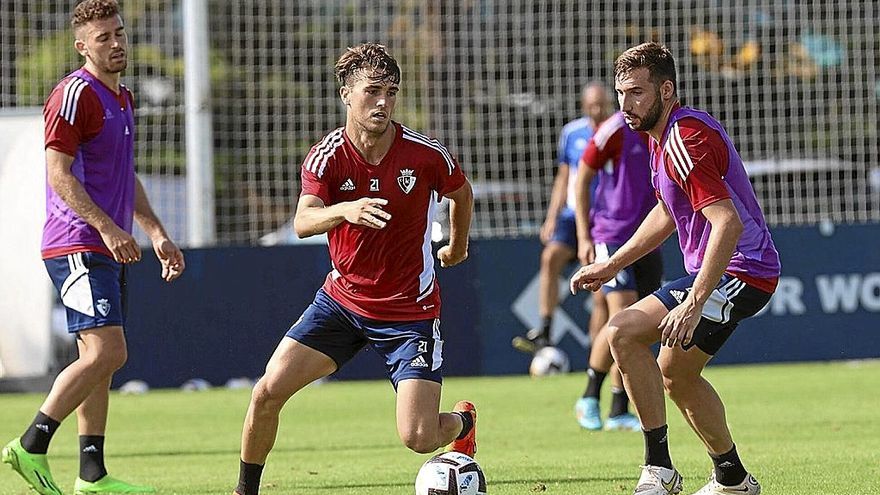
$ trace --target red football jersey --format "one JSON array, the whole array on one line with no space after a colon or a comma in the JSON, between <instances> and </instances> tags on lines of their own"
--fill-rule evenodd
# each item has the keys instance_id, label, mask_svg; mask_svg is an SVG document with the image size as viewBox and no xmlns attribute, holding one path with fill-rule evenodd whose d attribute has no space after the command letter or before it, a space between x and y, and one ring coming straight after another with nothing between
<instances>
[{"instance_id":1,"label":"red football jersey","mask_svg":"<svg viewBox=\"0 0 880 495\"><path fill-rule=\"evenodd\" d=\"M333 267L324 284L325 291L346 308L365 317L388 321L413 321L440 317L440 291L436 281L431 241L432 223L438 202L443 196L460 188L465 183L465 177L455 158L437 141L394 122L396 136L390 149L378 166L367 163L350 141L343 128L339 128L329 134L309 152L302 165L302 195L318 196L327 206L368 197L387 199L388 203L384 208L391 216L385 228L379 230L343 222L328 232L329 248Z\"/></svg>"}]
</instances>

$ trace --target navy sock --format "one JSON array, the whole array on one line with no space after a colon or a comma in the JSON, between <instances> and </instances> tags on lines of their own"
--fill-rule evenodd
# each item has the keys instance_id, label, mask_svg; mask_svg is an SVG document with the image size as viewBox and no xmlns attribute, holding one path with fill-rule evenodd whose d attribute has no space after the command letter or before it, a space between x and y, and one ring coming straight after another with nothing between
<instances>
[{"instance_id":1,"label":"navy sock","mask_svg":"<svg viewBox=\"0 0 880 495\"><path fill-rule=\"evenodd\" d=\"M645 441L645 465L659 466L672 469L672 463L668 447L667 424L658 428L650 430L643 430Z\"/></svg>"},{"instance_id":2,"label":"navy sock","mask_svg":"<svg viewBox=\"0 0 880 495\"><path fill-rule=\"evenodd\" d=\"M732 486L741 483L747 475L746 471L738 456L735 445L729 452L716 456L709 454L713 462L716 481L721 484L727 486Z\"/></svg>"},{"instance_id":3,"label":"navy sock","mask_svg":"<svg viewBox=\"0 0 880 495\"><path fill-rule=\"evenodd\" d=\"M80 453L80 467L79 476L83 481L93 482L99 480L108 474L104 464L104 436L79 435Z\"/></svg>"},{"instance_id":4,"label":"navy sock","mask_svg":"<svg viewBox=\"0 0 880 495\"><path fill-rule=\"evenodd\" d=\"M21 441L22 447L28 452L34 454L47 454L49 443L60 425L60 422L51 418L40 411L39 411L31 424L22 436Z\"/></svg>"},{"instance_id":5,"label":"navy sock","mask_svg":"<svg viewBox=\"0 0 880 495\"><path fill-rule=\"evenodd\" d=\"M607 376L607 372L596 371L593 367L589 367L587 371L588 379L587 387L583 395L584 398L590 397L598 399L600 398L600 391L604 381Z\"/></svg>"},{"instance_id":6,"label":"navy sock","mask_svg":"<svg viewBox=\"0 0 880 495\"><path fill-rule=\"evenodd\" d=\"M264 465L246 463L242 460L240 463L240 473L238 486L235 491L240 495L259 495L260 479Z\"/></svg>"},{"instance_id":7,"label":"navy sock","mask_svg":"<svg viewBox=\"0 0 880 495\"><path fill-rule=\"evenodd\" d=\"M613 387L612 390L612 404L609 416L612 417L619 416L628 413L629 400L625 389Z\"/></svg>"}]
</instances>

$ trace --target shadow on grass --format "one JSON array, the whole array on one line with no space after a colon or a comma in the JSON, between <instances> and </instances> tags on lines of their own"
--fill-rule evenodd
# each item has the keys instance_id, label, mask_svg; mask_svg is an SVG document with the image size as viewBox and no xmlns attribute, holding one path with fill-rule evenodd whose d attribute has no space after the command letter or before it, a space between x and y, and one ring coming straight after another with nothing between
<instances>
[{"instance_id":1,"label":"shadow on grass","mask_svg":"<svg viewBox=\"0 0 880 495\"><path fill-rule=\"evenodd\" d=\"M238 448L233 449L198 450L178 450L168 451L107 453L107 457L112 459L131 458L172 457L203 456L234 456L240 453ZM403 447L398 443L353 446L349 445L329 446L283 447L276 447L272 449L272 453L295 453L349 451L370 451L399 449ZM53 452L50 457L59 459L66 458L79 458L79 454L71 454L63 453L57 454Z\"/></svg>"}]
</instances>

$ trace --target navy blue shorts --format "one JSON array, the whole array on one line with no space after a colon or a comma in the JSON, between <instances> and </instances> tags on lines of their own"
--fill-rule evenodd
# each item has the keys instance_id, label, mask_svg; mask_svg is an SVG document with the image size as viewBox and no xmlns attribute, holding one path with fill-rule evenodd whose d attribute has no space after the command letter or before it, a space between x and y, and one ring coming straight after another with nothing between
<instances>
[{"instance_id":1,"label":"navy blue shorts","mask_svg":"<svg viewBox=\"0 0 880 495\"><path fill-rule=\"evenodd\" d=\"M749 285L739 279L725 273L703 307L702 317L695 330L692 342L683 348L686 350L694 345L709 355L715 355L730 336L741 320L753 316L768 303L772 295ZM690 275L668 283L653 294L671 311L685 299L692 288L696 275Z\"/></svg>"},{"instance_id":2,"label":"navy blue shorts","mask_svg":"<svg viewBox=\"0 0 880 495\"><path fill-rule=\"evenodd\" d=\"M629 266L618 272L616 276L601 287L604 294L619 291L636 291L639 299L643 298L651 294L659 288L662 280L663 268L662 253L657 250L644 256ZM615 244L595 243L596 263L607 261L621 246Z\"/></svg>"},{"instance_id":3,"label":"navy blue shorts","mask_svg":"<svg viewBox=\"0 0 880 495\"><path fill-rule=\"evenodd\" d=\"M66 310L68 333L75 333L85 330L107 326L124 326L126 297L125 267L106 255L90 252L81 252L44 260L49 275Z\"/></svg>"},{"instance_id":4,"label":"navy blue shorts","mask_svg":"<svg viewBox=\"0 0 880 495\"><path fill-rule=\"evenodd\" d=\"M551 238L550 242L560 243L566 245L577 252L578 244L575 211L569 208L563 208L557 217L555 229Z\"/></svg>"},{"instance_id":5,"label":"navy blue shorts","mask_svg":"<svg viewBox=\"0 0 880 495\"><path fill-rule=\"evenodd\" d=\"M399 382L406 379L422 379L442 383L442 342L439 327L440 319L432 319L412 321L379 321L363 317L345 308L329 296L323 289L319 289L313 302L290 328L285 335L330 357L339 369L368 343L385 360L387 375L396 389Z\"/></svg>"}]
</instances>

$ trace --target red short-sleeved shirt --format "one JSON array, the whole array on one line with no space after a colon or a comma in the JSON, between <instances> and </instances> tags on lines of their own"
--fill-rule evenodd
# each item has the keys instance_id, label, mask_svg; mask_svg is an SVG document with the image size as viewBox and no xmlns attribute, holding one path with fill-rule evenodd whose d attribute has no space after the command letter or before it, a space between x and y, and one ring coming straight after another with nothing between
<instances>
[{"instance_id":1,"label":"red short-sleeved shirt","mask_svg":"<svg viewBox=\"0 0 880 495\"><path fill-rule=\"evenodd\" d=\"M459 165L446 148L436 141L394 122L397 134L390 150L378 166L367 163L346 136L344 128L337 129L312 148L302 166L302 194L319 197L327 206L366 197L383 198L389 201L383 209L392 215L384 229L378 230L343 222L328 232L330 255L334 268L325 280L324 289L329 295L349 310L366 317L386 321L413 321L438 317L440 308L439 287L435 279L431 239L433 214L441 197L460 188L466 179Z\"/></svg>"}]
</instances>

